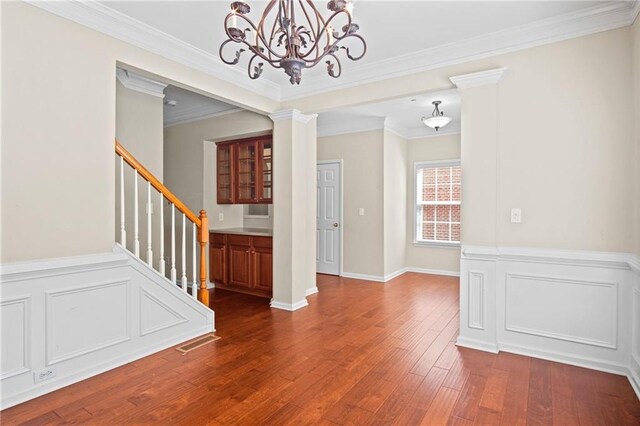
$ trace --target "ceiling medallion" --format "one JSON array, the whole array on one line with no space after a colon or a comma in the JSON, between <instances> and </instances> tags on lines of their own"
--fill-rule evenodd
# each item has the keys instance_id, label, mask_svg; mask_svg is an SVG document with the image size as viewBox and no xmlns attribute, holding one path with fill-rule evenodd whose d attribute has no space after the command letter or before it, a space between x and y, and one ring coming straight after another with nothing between
<instances>
[{"instance_id":1,"label":"ceiling medallion","mask_svg":"<svg viewBox=\"0 0 640 426\"><path fill-rule=\"evenodd\" d=\"M261 76L265 62L276 68L283 69L290 78L291 84L300 84L303 69L313 67L324 59L327 67L327 74L337 79L342 73L342 65L337 55L342 49L350 60L359 60L365 55L367 48L365 40L357 32L360 26L353 22L353 6L345 0L330 0L326 7L332 12L326 20L321 14L311 0L270 0L256 26L247 16L251 7L246 3L238 1L231 3L231 12L225 17L224 26L228 39L223 42L219 51L220 57L225 64L234 65L238 63L243 52L247 49L252 55L248 63L248 74L251 79L256 79ZM362 53L353 55L349 47L341 45L346 39L353 39L362 43ZM238 43L243 45L230 60L225 59L223 49L230 43ZM341 32L335 29L342 23ZM253 64L257 58L257 65Z\"/></svg>"},{"instance_id":2,"label":"ceiling medallion","mask_svg":"<svg viewBox=\"0 0 640 426\"><path fill-rule=\"evenodd\" d=\"M445 126L450 123L452 119L449 117L444 116L444 112L439 110L439 105L443 102L439 101L433 101L432 103L435 107L431 117L422 117L422 120L425 125L438 131L440 128Z\"/></svg>"}]
</instances>

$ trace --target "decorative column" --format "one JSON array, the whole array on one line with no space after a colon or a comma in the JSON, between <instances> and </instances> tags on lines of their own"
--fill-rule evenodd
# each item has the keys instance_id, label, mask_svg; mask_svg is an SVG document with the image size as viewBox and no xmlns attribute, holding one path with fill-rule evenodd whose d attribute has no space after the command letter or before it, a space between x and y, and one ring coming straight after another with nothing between
<instances>
[{"instance_id":1,"label":"decorative column","mask_svg":"<svg viewBox=\"0 0 640 426\"><path fill-rule=\"evenodd\" d=\"M299 309L308 305L306 298L307 289L315 287L316 259L315 253L316 225L316 115L305 115L296 110L282 110L269 116L274 121L273 140L273 150L274 154L273 167L274 190L273 199L273 296L270 307L291 311Z\"/></svg>"},{"instance_id":2,"label":"decorative column","mask_svg":"<svg viewBox=\"0 0 640 426\"><path fill-rule=\"evenodd\" d=\"M498 199L497 187L498 171L498 121L499 113L498 84L504 75L505 67L470 74L451 77L450 79L460 91L462 104L461 111L462 218L461 233L460 322L460 334L457 340L457 345L495 352L497 351L496 278Z\"/></svg>"}]
</instances>

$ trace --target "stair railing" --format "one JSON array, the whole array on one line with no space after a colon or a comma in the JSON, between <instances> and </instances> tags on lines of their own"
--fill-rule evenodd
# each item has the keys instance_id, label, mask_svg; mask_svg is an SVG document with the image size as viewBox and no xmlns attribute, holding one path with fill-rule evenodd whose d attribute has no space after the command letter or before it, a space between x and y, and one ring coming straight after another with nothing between
<instances>
[{"instance_id":1,"label":"stair railing","mask_svg":"<svg viewBox=\"0 0 640 426\"><path fill-rule=\"evenodd\" d=\"M171 236L170 279L173 284L178 285L176 261L176 229L175 210L182 214L180 287L187 293L189 288L187 265L187 221L191 222L192 232L192 282L191 295L207 306L209 305L209 295L207 287L206 253L208 241L208 218L205 210L201 210L198 217L116 140L115 145L115 150L119 164L120 242L123 248L127 249L127 238L125 222L125 162L131 167L134 173L134 215L133 220L134 232L132 252L135 256L143 260L140 254L139 223L139 202L138 175L147 181L147 207L152 205L152 187L159 193L160 207L160 253L157 271L166 278L166 270L164 248L164 200L168 201L171 206ZM147 238L146 263L154 269L152 243L152 209L148 207L146 211ZM199 252L200 264L199 277L196 276L196 240L199 244ZM196 286L199 281L199 290Z\"/></svg>"}]
</instances>

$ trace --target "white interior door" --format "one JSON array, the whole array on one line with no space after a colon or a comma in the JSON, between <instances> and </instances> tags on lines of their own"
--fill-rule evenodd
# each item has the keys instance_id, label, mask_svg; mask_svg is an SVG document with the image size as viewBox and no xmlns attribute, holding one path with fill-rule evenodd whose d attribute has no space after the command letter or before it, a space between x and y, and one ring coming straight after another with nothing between
<instances>
[{"instance_id":1,"label":"white interior door","mask_svg":"<svg viewBox=\"0 0 640 426\"><path fill-rule=\"evenodd\" d=\"M318 273L340 275L341 223L341 167L339 162L318 164L317 169L317 248L316 253Z\"/></svg>"}]
</instances>

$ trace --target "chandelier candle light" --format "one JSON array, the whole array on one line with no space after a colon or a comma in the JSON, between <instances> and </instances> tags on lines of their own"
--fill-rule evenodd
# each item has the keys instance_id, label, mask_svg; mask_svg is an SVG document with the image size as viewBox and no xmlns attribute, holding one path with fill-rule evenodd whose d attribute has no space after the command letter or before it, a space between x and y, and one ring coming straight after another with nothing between
<instances>
[{"instance_id":1,"label":"chandelier candle light","mask_svg":"<svg viewBox=\"0 0 640 426\"><path fill-rule=\"evenodd\" d=\"M260 78L265 61L275 68L283 69L290 78L291 84L300 84L303 69L314 67L324 59L327 66L327 72L331 77L338 78L342 72L342 66L337 54L344 49L347 58L355 61L360 59L365 55L367 48L365 40L357 32L360 26L353 22L353 6L345 0L329 0L327 7L331 13L326 20L315 6L312 0L270 0L256 26L247 16L251 7L246 3L238 1L231 3L231 12L225 17L224 26L228 39L223 42L219 51L220 57L225 64L234 65L238 63L243 52L248 50L252 55L248 63L248 74L251 79ZM244 46L235 52L235 56L230 60L225 59L223 50L229 43L238 43ZM352 55L350 48L341 44L348 39L359 41L362 45L360 54ZM334 29L342 23L341 31ZM256 58L258 63L254 65Z\"/></svg>"},{"instance_id":2,"label":"chandelier candle light","mask_svg":"<svg viewBox=\"0 0 640 426\"><path fill-rule=\"evenodd\" d=\"M432 103L435 107L431 117L422 117L422 120L425 125L438 131L440 128L445 126L451 122L451 118L444 116L444 112L439 111L439 105L443 102L439 101L433 101Z\"/></svg>"}]
</instances>

